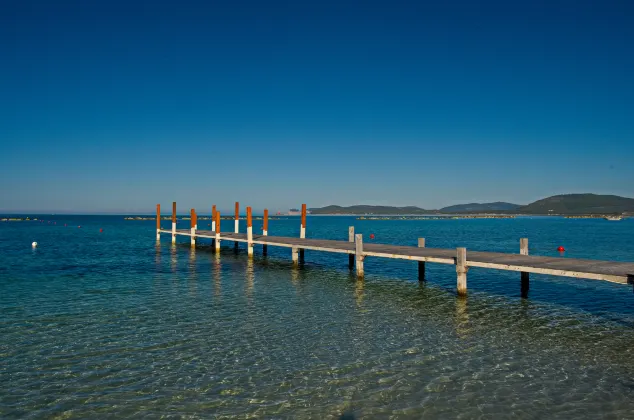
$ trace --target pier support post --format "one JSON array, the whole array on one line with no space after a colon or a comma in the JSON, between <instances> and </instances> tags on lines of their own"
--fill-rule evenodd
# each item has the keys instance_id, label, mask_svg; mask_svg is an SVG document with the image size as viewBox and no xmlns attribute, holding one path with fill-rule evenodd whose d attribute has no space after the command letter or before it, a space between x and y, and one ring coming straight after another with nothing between
<instances>
[{"instance_id":1,"label":"pier support post","mask_svg":"<svg viewBox=\"0 0 634 420\"><path fill-rule=\"evenodd\" d=\"M294 265L297 265L298 263L298 247L294 246L292 248L292 260Z\"/></svg>"},{"instance_id":2,"label":"pier support post","mask_svg":"<svg viewBox=\"0 0 634 420\"><path fill-rule=\"evenodd\" d=\"M418 280L421 281L425 281L425 262L423 261L419 261L418 264ZM418 247L420 248L424 248L425 246L425 238L418 238Z\"/></svg>"},{"instance_id":3,"label":"pier support post","mask_svg":"<svg viewBox=\"0 0 634 420\"><path fill-rule=\"evenodd\" d=\"M351 244L355 242L355 231L354 226L350 226L349 229L349 236L348 240ZM352 270L354 267L354 263L355 257L354 259L354 254L348 254L349 256L349 262L348 260L349 265L349 269Z\"/></svg>"},{"instance_id":4,"label":"pier support post","mask_svg":"<svg viewBox=\"0 0 634 420\"><path fill-rule=\"evenodd\" d=\"M160 242L160 235L161 221L160 208L160 204L157 204L156 217L156 227L157 233L156 231L157 236L156 238L158 242L159 240Z\"/></svg>"},{"instance_id":5,"label":"pier support post","mask_svg":"<svg viewBox=\"0 0 634 420\"><path fill-rule=\"evenodd\" d=\"M195 236L197 227L197 221L195 209L191 209L190 218L191 241L190 242L192 246L195 246L196 242Z\"/></svg>"},{"instance_id":6,"label":"pier support post","mask_svg":"<svg viewBox=\"0 0 634 420\"><path fill-rule=\"evenodd\" d=\"M220 253L220 244L221 246L220 239L220 230L221 232L220 223L220 212L216 210L216 219L215 240L215 249L216 253Z\"/></svg>"},{"instance_id":7,"label":"pier support post","mask_svg":"<svg viewBox=\"0 0 634 420\"><path fill-rule=\"evenodd\" d=\"M172 242L173 244L176 243L176 203L174 200L172 207Z\"/></svg>"},{"instance_id":8,"label":"pier support post","mask_svg":"<svg viewBox=\"0 0 634 420\"><path fill-rule=\"evenodd\" d=\"M252 209L249 205L246 209L247 217L247 237L248 243L247 241L248 247L247 245L248 251L248 256L252 257L253 255L253 242L252 221Z\"/></svg>"},{"instance_id":9,"label":"pier support post","mask_svg":"<svg viewBox=\"0 0 634 420\"><path fill-rule=\"evenodd\" d=\"M364 278L364 269L363 265L364 261L363 248L363 238L362 234L355 234L355 249L356 269L356 273L358 278Z\"/></svg>"},{"instance_id":10,"label":"pier support post","mask_svg":"<svg viewBox=\"0 0 634 420\"><path fill-rule=\"evenodd\" d=\"M460 296L466 296L467 292L467 270L468 272L467 263L466 248L457 248L456 266L457 278L457 294Z\"/></svg>"},{"instance_id":11,"label":"pier support post","mask_svg":"<svg viewBox=\"0 0 634 420\"><path fill-rule=\"evenodd\" d=\"M235 233L239 233L239 202L235 202L235 214L234 231ZM239 247L239 244L236 240L234 243L234 249L237 251Z\"/></svg>"},{"instance_id":12,"label":"pier support post","mask_svg":"<svg viewBox=\"0 0 634 420\"><path fill-rule=\"evenodd\" d=\"M263 218L263 228L262 235L264 236L268 236L268 209L264 209ZM265 243L262 248L263 255L266 256L268 251L268 247Z\"/></svg>"},{"instance_id":13,"label":"pier support post","mask_svg":"<svg viewBox=\"0 0 634 420\"><path fill-rule=\"evenodd\" d=\"M211 232L215 232L216 228L216 205L213 205L212 208L211 228ZM212 248L215 248L215 239L212 239Z\"/></svg>"},{"instance_id":14,"label":"pier support post","mask_svg":"<svg viewBox=\"0 0 634 420\"><path fill-rule=\"evenodd\" d=\"M302 204L301 211L301 220L300 237L301 239L305 239L306 235L306 215L307 211L306 204ZM304 262L304 250L302 247L299 252L300 252L299 258L302 263Z\"/></svg>"},{"instance_id":15,"label":"pier support post","mask_svg":"<svg viewBox=\"0 0 634 420\"><path fill-rule=\"evenodd\" d=\"M530 280L529 279L529 272L521 272L521 298L527 298L528 296ZM528 242L528 238L520 238L520 255L529 255Z\"/></svg>"}]
</instances>

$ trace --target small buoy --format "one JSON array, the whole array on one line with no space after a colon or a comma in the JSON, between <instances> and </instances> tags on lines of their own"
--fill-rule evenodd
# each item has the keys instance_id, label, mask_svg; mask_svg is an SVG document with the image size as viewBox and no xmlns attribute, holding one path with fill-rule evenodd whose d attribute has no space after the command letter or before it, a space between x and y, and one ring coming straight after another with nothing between
<instances>
[{"instance_id":1,"label":"small buoy","mask_svg":"<svg viewBox=\"0 0 634 420\"><path fill-rule=\"evenodd\" d=\"M99 232L103 232L103 231L102 227L99 231Z\"/></svg>"},{"instance_id":2,"label":"small buoy","mask_svg":"<svg viewBox=\"0 0 634 420\"><path fill-rule=\"evenodd\" d=\"M81 226L78 226L78 228L81 228Z\"/></svg>"},{"instance_id":3,"label":"small buoy","mask_svg":"<svg viewBox=\"0 0 634 420\"><path fill-rule=\"evenodd\" d=\"M37 247L37 242L32 242L32 247L35 248Z\"/></svg>"},{"instance_id":4,"label":"small buoy","mask_svg":"<svg viewBox=\"0 0 634 420\"><path fill-rule=\"evenodd\" d=\"M562 252L566 251L564 250L566 249L562 246L559 246L557 249L557 251Z\"/></svg>"},{"instance_id":5,"label":"small buoy","mask_svg":"<svg viewBox=\"0 0 634 420\"><path fill-rule=\"evenodd\" d=\"M375 235L374 234L370 234L370 239L374 239L375 237Z\"/></svg>"}]
</instances>

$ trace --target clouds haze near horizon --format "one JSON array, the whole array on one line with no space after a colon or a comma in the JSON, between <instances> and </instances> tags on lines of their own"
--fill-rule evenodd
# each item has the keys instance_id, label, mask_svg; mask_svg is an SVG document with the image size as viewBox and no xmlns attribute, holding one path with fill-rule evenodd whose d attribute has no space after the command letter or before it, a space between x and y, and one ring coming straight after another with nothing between
<instances>
[{"instance_id":1,"label":"clouds haze near horizon","mask_svg":"<svg viewBox=\"0 0 634 420\"><path fill-rule=\"evenodd\" d=\"M634 52L634 3L622 1L448 1L199 2L78 1L4 1L0 15L0 211L113 212L151 212L158 202L167 210L174 199L181 209L194 207L203 211L215 203L227 213L235 202L282 211L306 203L311 207L360 204L413 205L432 209L459 203L501 201L523 204L554 194L582 192L634 196Z\"/></svg>"}]
</instances>

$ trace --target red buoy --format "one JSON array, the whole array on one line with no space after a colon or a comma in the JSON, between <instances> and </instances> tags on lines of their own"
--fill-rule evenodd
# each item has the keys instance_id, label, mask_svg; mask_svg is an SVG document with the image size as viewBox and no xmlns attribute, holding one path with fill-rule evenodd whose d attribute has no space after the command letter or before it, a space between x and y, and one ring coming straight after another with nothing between
<instances>
[{"instance_id":1,"label":"red buoy","mask_svg":"<svg viewBox=\"0 0 634 420\"><path fill-rule=\"evenodd\" d=\"M370 239L374 239L375 237L375 235L374 234L370 234Z\"/></svg>"},{"instance_id":2,"label":"red buoy","mask_svg":"<svg viewBox=\"0 0 634 420\"><path fill-rule=\"evenodd\" d=\"M559 246L557 249L557 251L562 252L566 251L564 250L566 249L562 246Z\"/></svg>"},{"instance_id":3,"label":"red buoy","mask_svg":"<svg viewBox=\"0 0 634 420\"><path fill-rule=\"evenodd\" d=\"M99 232L103 232L103 231L102 227L99 231Z\"/></svg>"}]
</instances>

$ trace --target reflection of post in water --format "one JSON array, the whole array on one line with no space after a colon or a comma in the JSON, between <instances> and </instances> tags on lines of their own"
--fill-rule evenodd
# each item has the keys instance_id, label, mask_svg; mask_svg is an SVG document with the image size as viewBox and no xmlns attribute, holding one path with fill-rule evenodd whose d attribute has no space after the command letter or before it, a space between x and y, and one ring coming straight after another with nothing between
<instances>
[{"instance_id":1,"label":"reflection of post in water","mask_svg":"<svg viewBox=\"0 0 634 420\"><path fill-rule=\"evenodd\" d=\"M155 263L157 271L159 271L161 267L161 256L162 258L161 251L161 245L160 241L157 241L155 244Z\"/></svg>"},{"instance_id":2,"label":"reflection of post in water","mask_svg":"<svg viewBox=\"0 0 634 420\"><path fill-rule=\"evenodd\" d=\"M189 262L188 267L189 271L188 282L190 293L195 294L197 285L197 269L196 250L195 246L191 246L189 254Z\"/></svg>"},{"instance_id":3,"label":"reflection of post in water","mask_svg":"<svg viewBox=\"0 0 634 420\"><path fill-rule=\"evenodd\" d=\"M300 274L300 270L298 264L294 263L293 264L290 271L291 273L291 280L294 286L298 286Z\"/></svg>"},{"instance_id":4,"label":"reflection of post in water","mask_svg":"<svg viewBox=\"0 0 634 420\"><path fill-rule=\"evenodd\" d=\"M213 260L213 268L214 290L214 294L219 297L221 294L221 262L219 253L215 253Z\"/></svg>"},{"instance_id":5,"label":"reflection of post in water","mask_svg":"<svg viewBox=\"0 0 634 420\"><path fill-rule=\"evenodd\" d=\"M252 258L248 258L247 260L246 271L246 294L249 299L252 295L254 284L254 263Z\"/></svg>"},{"instance_id":6,"label":"reflection of post in water","mask_svg":"<svg viewBox=\"0 0 634 420\"><path fill-rule=\"evenodd\" d=\"M364 296L364 288L365 282L363 278L359 278L357 277L355 281L355 298L357 305L357 306L361 306Z\"/></svg>"},{"instance_id":7,"label":"reflection of post in water","mask_svg":"<svg viewBox=\"0 0 634 420\"><path fill-rule=\"evenodd\" d=\"M469 332L469 319L467 301L469 300L465 297L457 297L456 302L454 322L457 335L463 338L467 336Z\"/></svg>"},{"instance_id":8,"label":"reflection of post in water","mask_svg":"<svg viewBox=\"0 0 634 420\"><path fill-rule=\"evenodd\" d=\"M170 266L172 273L176 273L177 269L177 247L175 243L172 243L170 249Z\"/></svg>"}]
</instances>

